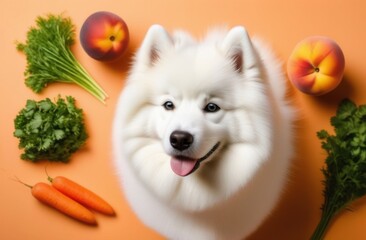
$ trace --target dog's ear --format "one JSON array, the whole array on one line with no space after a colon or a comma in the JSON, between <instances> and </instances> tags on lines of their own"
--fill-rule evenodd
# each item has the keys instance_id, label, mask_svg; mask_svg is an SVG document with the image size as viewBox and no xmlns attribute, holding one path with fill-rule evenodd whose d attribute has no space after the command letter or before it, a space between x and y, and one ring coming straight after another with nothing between
<instances>
[{"instance_id":1,"label":"dog's ear","mask_svg":"<svg viewBox=\"0 0 366 240\"><path fill-rule=\"evenodd\" d=\"M241 72L251 69L257 65L257 57L251 41L249 35L244 27L239 26L231 29L226 35L222 44L222 48L226 56L232 60L236 71Z\"/></svg>"},{"instance_id":2,"label":"dog's ear","mask_svg":"<svg viewBox=\"0 0 366 240\"><path fill-rule=\"evenodd\" d=\"M168 33L162 26L158 25L152 25L149 29L137 54L136 58L136 63L141 64L140 68L141 67L148 68L153 66L161 57L168 50L173 47L173 41Z\"/></svg>"}]
</instances>

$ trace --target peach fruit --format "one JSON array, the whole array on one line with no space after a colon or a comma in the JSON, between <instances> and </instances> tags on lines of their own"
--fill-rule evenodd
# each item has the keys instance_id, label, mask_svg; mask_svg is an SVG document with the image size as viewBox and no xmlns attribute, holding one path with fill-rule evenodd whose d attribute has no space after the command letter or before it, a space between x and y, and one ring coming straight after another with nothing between
<instances>
[{"instance_id":1,"label":"peach fruit","mask_svg":"<svg viewBox=\"0 0 366 240\"><path fill-rule=\"evenodd\" d=\"M336 88L340 83L343 76L345 65L345 59L342 51L338 44L330 38L321 36L313 36L303 40L297 44L291 54L287 63L287 70L288 76L293 85L301 91L307 94L317 96L325 94Z\"/></svg>"},{"instance_id":2,"label":"peach fruit","mask_svg":"<svg viewBox=\"0 0 366 240\"><path fill-rule=\"evenodd\" d=\"M121 57L126 50L128 46L129 40L129 33L128 28L125 22L122 18L115 14L110 12L103 11L99 11L94 13L87 18L83 24L80 33L80 41L83 48L88 55L93 58L100 61L112 61L116 60Z\"/></svg>"}]
</instances>

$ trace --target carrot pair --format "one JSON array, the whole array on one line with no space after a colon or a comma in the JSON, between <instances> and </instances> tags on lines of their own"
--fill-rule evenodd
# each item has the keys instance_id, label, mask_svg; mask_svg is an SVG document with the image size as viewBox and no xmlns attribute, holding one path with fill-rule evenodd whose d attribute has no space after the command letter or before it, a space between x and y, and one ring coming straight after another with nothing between
<instances>
[{"instance_id":1,"label":"carrot pair","mask_svg":"<svg viewBox=\"0 0 366 240\"><path fill-rule=\"evenodd\" d=\"M91 191L67 178L60 176L54 178L48 177L48 179L51 183L51 185L42 182L38 183L33 186L24 183L19 180L18 181L31 188L31 192L34 197L41 202L54 208L68 216L87 224L96 225L97 223L95 216L89 209L99 212L106 215L112 216L116 215L114 209L103 199Z\"/></svg>"}]
</instances>

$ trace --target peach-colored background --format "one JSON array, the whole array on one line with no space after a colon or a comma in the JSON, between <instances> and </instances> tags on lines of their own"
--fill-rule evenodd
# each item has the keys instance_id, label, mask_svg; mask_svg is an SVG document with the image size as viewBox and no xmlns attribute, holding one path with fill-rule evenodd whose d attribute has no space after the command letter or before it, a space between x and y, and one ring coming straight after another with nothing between
<instances>
[{"instance_id":1,"label":"peach-colored background","mask_svg":"<svg viewBox=\"0 0 366 240\"><path fill-rule=\"evenodd\" d=\"M192 32L198 38L209 28L216 25L245 25L251 35L258 35L270 42L284 63L297 42L310 35L326 35L337 41L343 50L346 58L346 71L343 83L333 92L321 97L310 97L292 89L291 99L299 111L299 120L296 126L296 139L297 153L282 200L271 216L250 239L308 239L320 218L319 208L322 201L321 169L325 155L315 134L320 129L330 129L329 120L341 99L348 97L360 104L366 102L366 32L365 28L366 16L366 2L362 0L329 0L325 1L313 0L300 1L288 0L277 1L255 0L132 0L79 1L75 0L2 0L0 11L0 71L1 75L0 102L0 238L8 240L42 239L163 239L158 234L144 226L135 216L127 204L119 187L112 162L111 145L111 126L117 97L123 86L131 58L131 53L139 46L146 31L151 24L160 23L168 29L183 28ZM50 85L41 95L35 94L23 84L23 73L26 63L25 56L15 50L15 40L24 41L27 30L34 22L36 16L51 13L63 13L71 17L77 28L77 38L73 50L80 61L110 95L107 105L103 105L79 88L73 85L57 84ZM17 147L18 141L12 134L14 129L13 120L20 109L23 108L27 99L41 100L47 97L54 98L59 94L75 96L78 105L84 109L87 126L90 136L86 148L74 155L70 164L44 163L36 164L20 160L20 151ZM30 184L46 180L44 169L47 164L49 174L54 176L61 175L71 178L99 193L115 207L118 215L114 218L97 215L99 227L86 226L66 217L39 203L30 195L30 190L10 179L15 175ZM111 64L100 63L87 56L80 45L78 32L84 20L92 13L100 10L111 11L123 17L129 26L131 37L129 51L121 61ZM335 221L327 235L327 239L365 239L366 200L362 200L353 206L353 212L344 212Z\"/></svg>"}]
</instances>

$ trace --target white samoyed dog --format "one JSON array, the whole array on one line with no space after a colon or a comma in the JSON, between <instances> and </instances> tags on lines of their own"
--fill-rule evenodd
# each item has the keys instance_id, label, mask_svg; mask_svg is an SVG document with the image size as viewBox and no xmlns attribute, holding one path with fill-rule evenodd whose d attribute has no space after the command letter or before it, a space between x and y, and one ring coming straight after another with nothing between
<instances>
[{"instance_id":1,"label":"white samoyed dog","mask_svg":"<svg viewBox=\"0 0 366 240\"><path fill-rule=\"evenodd\" d=\"M278 201L287 177L291 157L293 152L292 137L293 110L285 100L286 87L281 65L268 48L258 41L249 37L245 28L239 26L227 31L211 31L203 41L196 41L187 33L180 31L170 35L162 26L153 25L148 31L142 44L136 55L134 63L117 105L113 131L113 145L116 165L126 198L137 215L144 223L169 239L197 240L212 239L241 239L246 237L256 229L270 213Z\"/></svg>"}]
</instances>

